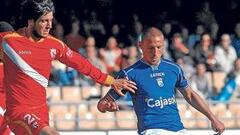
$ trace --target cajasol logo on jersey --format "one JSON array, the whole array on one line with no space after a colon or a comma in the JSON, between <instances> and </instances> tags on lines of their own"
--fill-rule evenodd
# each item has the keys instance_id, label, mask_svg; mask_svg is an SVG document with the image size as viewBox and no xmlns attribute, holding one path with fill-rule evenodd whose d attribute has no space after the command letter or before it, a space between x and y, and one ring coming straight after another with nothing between
<instances>
[{"instance_id":1,"label":"cajasol logo on jersey","mask_svg":"<svg viewBox=\"0 0 240 135\"><path fill-rule=\"evenodd\" d=\"M168 98L159 97L159 99L147 98L145 98L145 102L147 103L147 106L153 108L154 107L158 107L162 109L163 107L167 105L176 104L176 99L174 95L172 97Z\"/></svg>"}]
</instances>

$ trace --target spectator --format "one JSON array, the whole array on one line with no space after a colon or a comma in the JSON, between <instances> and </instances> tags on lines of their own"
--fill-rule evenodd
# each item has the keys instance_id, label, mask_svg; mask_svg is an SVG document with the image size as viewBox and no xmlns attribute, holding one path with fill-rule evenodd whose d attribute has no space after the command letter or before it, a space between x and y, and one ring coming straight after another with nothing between
<instances>
[{"instance_id":1,"label":"spectator","mask_svg":"<svg viewBox=\"0 0 240 135\"><path fill-rule=\"evenodd\" d=\"M190 35L188 41L187 45L190 50L194 50L193 49L197 43L198 44L200 42L201 36L204 32L205 30L203 26L203 25L200 24L196 26L195 31L194 33Z\"/></svg>"},{"instance_id":2,"label":"spectator","mask_svg":"<svg viewBox=\"0 0 240 135\"><path fill-rule=\"evenodd\" d=\"M194 74L191 78L191 87L197 90L198 90L198 91L203 98L207 98L212 96L213 93L212 93L210 84L209 83L207 78L206 67L204 63L199 63L198 65L197 63L196 70L196 74Z\"/></svg>"},{"instance_id":3,"label":"spectator","mask_svg":"<svg viewBox=\"0 0 240 135\"><path fill-rule=\"evenodd\" d=\"M105 28L103 24L100 20L98 20L96 12L92 11L90 14L89 19L83 22L84 31L86 32L87 36L94 36L99 46L97 47L102 47L103 43L104 44L103 40L106 34L106 32Z\"/></svg>"},{"instance_id":4,"label":"spectator","mask_svg":"<svg viewBox=\"0 0 240 135\"><path fill-rule=\"evenodd\" d=\"M164 23L162 27L164 36L167 38L164 39L165 49L165 53L163 55L164 58L171 60L173 59L171 55L172 48L170 46L171 39L172 29L172 24L169 22L165 22L167 23Z\"/></svg>"},{"instance_id":5,"label":"spectator","mask_svg":"<svg viewBox=\"0 0 240 135\"><path fill-rule=\"evenodd\" d=\"M129 44L126 44L126 39L123 38L125 37L121 34L123 34L119 25L120 24L114 24L111 29L110 37L111 36L112 36L116 38L119 43L119 47L121 47L122 48L127 46Z\"/></svg>"},{"instance_id":6,"label":"spectator","mask_svg":"<svg viewBox=\"0 0 240 135\"><path fill-rule=\"evenodd\" d=\"M209 29L211 24L215 23L217 22L215 16L215 14L211 11L210 7L210 3L208 1L204 1L202 4L202 5L199 11L196 12L196 22L202 24L205 28Z\"/></svg>"},{"instance_id":7,"label":"spectator","mask_svg":"<svg viewBox=\"0 0 240 135\"><path fill-rule=\"evenodd\" d=\"M235 49L237 53L238 58L240 58L240 22L236 24L235 28L234 32L235 30L235 32L232 39L232 44Z\"/></svg>"},{"instance_id":8,"label":"spectator","mask_svg":"<svg viewBox=\"0 0 240 135\"><path fill-rule=\"evenodd\" d=\"M136 44L138 40L138 37L142 34L143 28L143 26L141 22L140 21L136 21L135 23L134 21L133 27L133 31L129 34L128 35L128 40L130 41L130 45Z\"/></svg>"},{"instance_id":9,"label":"spectator","mask_svg":"<svg viewBox=\"0 0 240 135\"><path fill-rule=\"evenodd\" d=\"M106 46L105 48L100 49L100 55L103 59L103 60L107 67L107 70L109 74L113 74L119 71L120 70L121 56L121 50L118 46L118 44L116 38L112 37L109 37L107 41Z\"/></svg>"},{"instance_id":10,"label":"spectator","mask_svg":"<svg viewBox=\"0 0 240 135\"><path fill-rule=\"evenodd\" d=\"M182 57L184 58L178 58L176 62L178 63L176 64L179 64L183 70L183 71L185 74L187 79L190 79L195 72L195 70L193 66L192 65L194 64L188 64L188 59L185 58L187 57Z\"/></svg>"},{"instance_id":11,"label":"spectator","mask_svg":"<svg viewBox=\"0 0 240 135\"><path fill-rule=\"evenodd\" d=\"M238 58L235 62L235 67L233 72L235 76L235 78L240 78L240 58ZM236 94L239 99L240 97L240 79L238 79L237 81L236 79L237 85L238 93Z\"/></svg>"},{"instance_id":12,"label":"spectator","mask_svg":"<svg viewBox=\"0 0 240 135\"><path fill-rule=\"evenodd\" d=\"M96 46L96 42L94 37L92 36L91 36L87 37L87 39L85 41L84 48L81 48L78 50L80 54L86 57L87 57L87 55L86 48L89 47L95 47L93 48L97 49Z\"/></svg>"},{"instance_id":13,"label":"spectator","mask_svg":"<svg viewBox=\"0 0 240 135\"><path fill-rule=\"evenodd\" d=\"M64 29L61 23L57 22L53 31L53 35L57 38L65 42L66 42L66 40L64 36Z\"/></svg>"},{"instance_id":14,"label":"spectator","mask_svg":"<svg viewBox=\"0 0 240 135\"><path fill-rule=\"evenodd\" d=\"M56 60L54 61L52 61L52 63L51 76L49 85L55 85L64 86L68 86L72 84L72 83L67 74L66 71L67 68L65 64L63 64L60 62Z\"/></svg>"},{"instance_id":15,"label":"spectator","mask_svg":"<svg viewBox=\"0 0 240 135\"><path fill-rule=\"evenodd\" d=\"M78 74L77 71L72 68L68 67L67 67L63 64L57 61L53 61L55 62L52 62L52 69L50 82L52 82L49 84L54 85L66 86L73 85L78 86L79 84ZM53 32L55 37L62 40L62 41L69 42L70 44L69 40L67 41L65 37L64 36L64 29L61 23L57 22L55 26L55 28ZM77 26L72 26L75 27ZM69 36L70 38L70 33Z\"/></svg>"},{"instance_id":16,"label":"spectator","mask_svg":"<svg viewBox=\"0 0 240 135\"><path fill-rule=\"evenodd\" d=\"M136 46L131 46L127 48L127 54L123 55L122 64L121 65L121 69L127 68L128 67L135 63L138 59L138 51Z\"/></svg>"},{"instance_id":17,"label":"spectator","mask_svg":"<svg viewBox=\"0 0 240 135\"><path fill-rule=\"evenodd\" d=\"M96 67L100 69L101 71L106 73L107 71L106 67L102 60L98 58L97 54L97 50L95 46L91 43L92 41L93 43L94 39L93 37L88 37L87 41L90 43L85 47L86 53L86 59L92 64ZM98 84L96 82L91 80L92 79L86 76L80 75L81 81L80 81L82 86L93 86Z\"/></svg>"},{"instance_id":18,"label":"spectator","mask_svg":"<svg viewBox=\"0 0 240 135\"><path fill-rule=\"evenodd\" d=\"M185 46L185 42L184 44L181 36L179 33L175 33L172 38L172 44L170 45L170 49L171 55L174 61L175 61L179 58L183 58L185 56L189 53L189 49Z\"/></svg>"},{"instance_id":19,"label":"spectator","mask_svg":"<svg viewBox=\"0 0 240 135\"><path fill-rule=\"evenodd\" d=\"M219 26L217 23L214 23L210 25L210 34L212 38L213 42L216 42L218 38Z\"/></svg>"},{"instance_id":20,"label":"spectator","mask_svg":"<svg viewBox=\"0 0 240 135\"><path fill-rule=\"evenodd\" d=\"M78 52L80 48L83 48L85 40L85 38L79 34L80 27L79 20L76 18L72 18L71 23L71 29L70 33L66 35L66 41L70 49L71 48L73 51Z\"/></svg>"},{"instance_id":21,"label":"spectator","mask_svg":"<svg viewBox=\"0 0 240 135\"><path fill-rule=\"evenodd\" d=\"M165 22L167 23L164 23L162 27L163 33L166 38L165 39L167 43L167 46L171 40L172 34L172 24L169 22Z\"/></svg>"},{"instance_id":22,"label":"spectator","mask_svg":"<svg viewBox=\"0 0 240 135\"><path fill-rule=\"evenodd\" d=\"M234 93L233 98L235 98L235 99L240 97L240 58L238 58L234 63L234 68L230 73L228 76L229 79L235 79L237 86L236 88L237 92L235 92L235 95Z\"/></svg>"},{"instance_id":23,"label":"spectator","mask_svg":"<svg viewBox=\"0 0 240 135\"><path fill-rule=\"evenodd\" d=\"M219 67L220 70L225 72L228 73L234 68L234 62L237 58L236 52L234 48L232 47L231 42L230 35L228 34L224 34L221 36L220 45L216 47L215 52L215 56L216 62Z\"/></svg>"},{"instance_id":24,"label":"spectator","mask_svg":"<svg viewBox=\"0 0 240 135\"><path fill-rule=\"evenodd\" d=\"M97 52L97 51L96 47L92 46L87 46L86 48L86 52L88 61L98 68L102 71L106 73L107 71L106 67L101 59L99 59L97 55L98 55Z\"/></svg>"},{"instance_id":25,"label":"spectator","mask_svg":"<svg viewBox=\"0 0 240 135\"><path fill-rule=\"evenodd\" d=\"M195 49L192 52L192 56L196 64L197 63L205 63L206 67L207 67L207 71L217 70L216 69L216 62L214 58L214 46L212 44L212 40L209 33L206 33L202 34L201 38L200 43L196 45Z\"/></svg>"},{"instance_id":26,"label":"spectator","mask_svg":"<svg viewBox=\"0 0 240 135\"><path fill-rule=\"evenodd\" d=\"M228 75L228 78L225 84L224 83L224 87L220 90L222 91L216 96L213 96L212 99L215 100L222 102L224 102L228 101L232 99L232 97L236 98L238 95L239 94L235 91L239 90L240 86L239 83L240 85L240 61L238 58L235 62L235 69L231 72L232 73Z\"/></svg>"},{"instance_id":27,"label":"spectator","mask_svg":"<svg viewBox=\"0 0 240 135\"><path fill-rule=\"evenodd\" d=\"M182 37L182 39L184 43L188 43L188 39L189 39L189 30L185 26L182 26L180 27L180 33ZM187 44L186 44L187 45ZM188 46L187 46L188 47Z\"/></svg>"}]
</instances>

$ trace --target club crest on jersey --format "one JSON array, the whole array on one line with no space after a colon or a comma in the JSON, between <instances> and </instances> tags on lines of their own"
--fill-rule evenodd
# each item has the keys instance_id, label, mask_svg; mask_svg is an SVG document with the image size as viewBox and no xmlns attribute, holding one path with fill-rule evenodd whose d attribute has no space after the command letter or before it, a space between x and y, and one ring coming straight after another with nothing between
<instances>
[{"instance_id":1,"label":"club crest on jersey","mask_svg":"<svg viewBox=\"0 0 240 135\"><path fill-rule=\"evenodd\" d=\"M161 78L157 78L156 80L159 86L159 87L163 87L164 86L163 79Z\"/></svg>"},{"instance_id":2,"label":"club crest on jersey","mask_svg":"<svg viewBox=\"0 0 240 135\"><path fill-rule=\"evenodd\" d=\"M50 54L52 59L54 59L55 58L57 53L56 50L57 49L50 49Z\"/></svg>"}]
</instances>

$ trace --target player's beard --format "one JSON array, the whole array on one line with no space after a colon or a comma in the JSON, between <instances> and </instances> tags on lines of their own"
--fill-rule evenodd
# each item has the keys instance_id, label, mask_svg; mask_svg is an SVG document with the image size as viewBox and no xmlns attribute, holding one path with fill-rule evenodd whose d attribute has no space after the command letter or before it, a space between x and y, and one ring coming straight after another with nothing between
<instances>
[{"instance_id":1,"label":"player's beard","mask_svg":"<svg viewBox=\"0 0 240 135\"><path fill-rule=\"evenodd\" d=\"M34 32L32 32L34 37L37 39L45 38L45 37L41 35L35 30L32 31Z\"/></svg>"}]
</instances>

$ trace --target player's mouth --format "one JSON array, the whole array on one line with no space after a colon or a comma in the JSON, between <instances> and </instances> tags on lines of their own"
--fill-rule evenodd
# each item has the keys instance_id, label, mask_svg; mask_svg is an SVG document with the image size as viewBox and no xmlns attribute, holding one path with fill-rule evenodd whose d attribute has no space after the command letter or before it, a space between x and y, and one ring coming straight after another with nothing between
<instances>
[{"instance_id":1,"label":"player's mouth","mask_svg":"<svg viewBox=\"0 0 240 135\"><path fill-rule=\"evenodd\" d=\"M158 61L158 58L156 57L154 57L153 56L152 61Z\"/></svg>"},{"instance_id":2,"label":"player's mouth","mask_svg":"<svg viewBox=\"0 0 240 135\"><path fill-rule=\"evenodd\" d=\"M43 31L43 35L48 35L49 33L49 31Z\"/></svg>"}]
</instances>

